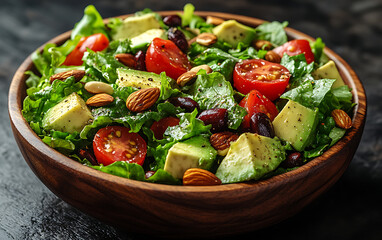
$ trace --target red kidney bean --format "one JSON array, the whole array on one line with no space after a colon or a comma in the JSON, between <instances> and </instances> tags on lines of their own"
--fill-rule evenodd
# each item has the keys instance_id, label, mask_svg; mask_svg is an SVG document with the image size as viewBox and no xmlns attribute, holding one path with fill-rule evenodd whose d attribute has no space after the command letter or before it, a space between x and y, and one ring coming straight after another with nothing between
<instances>
[{"instance_id":1,"label":"red kidney bean","mask_svg":"<svg viewBox=\"0 0 382 240\"><path fill-rule=\"evenodd\" d=\"M263 113L259 112L253 114L250 120L250 128L252 133L256 133L260 135L272 138L275 136L273 125L271 121L267 115Z\"/></svg>"},{"instance_id":2,"label":"red kidney bean","mask_svg":"<svg viewBox=\"0 0 382 240\"><path fill-rule=\"evenodd\" d=\"M218 132L223 130L227 125L227 109L220 108L217 108L213 109L209 109L202 112L200 114L197 118L203 121L205 125L209 125L210 124L212 125L211 132Z\"/></svg>"},{"instance_id":3,"label":"red kidney bean","mask_svg":"<svg viewBox=\"0 0 382 240\"><path fill-rule=\"evenodd\" d=\"M304 160L302 154L299 152L293 152L295 153L290 153L284 161L282 162L281 167L286 168L291 168L301 166L304 164Z\"/></svg>"},{"instance_id":4,"label":"red kidney bean","mask_svg":"<svg viewBox=\"0 0 382 240\"><path fill-rule=\"evenodd\" d=\"M183 52L186 53L188 49L188 41L187 41L185 36L182 31L177 29L173 27L168 30L168 39L175 43L178 48Z\"/></svg>"},{"instance_id":5,"label":"red kidney bean","mask_svg":"<svg viewBox=\"0 0 382 240\"><path fill-rule=\"evenodd\" d=\"M190 98L186 97L172 97L174 98L169 98L167 101L174 105L174 106L184 108L186 112L190 112L194 111L195 107L199 112L199 105L197 102Z\"/></svg>"},{"instance_id":6,"label":"red kidney bean","mask_svg":"<svg viewBox=\"0 0 382 240\"><path fill-rule=\"evenodd\" d=\"M89 150L80 149L78 154L81 158L85 158L93 165L99 165L99 164L93 153Z\"/></svg>"},{"instance_id":7,"label":"red kidney bean","mask_svg":"<svg viewBox=\"0 0 382 240\"><path fill-rule=\"evenodd\" d=\"M144 71L146 70L145 61L145 53L143 51L139 51L135 54L136 68L138 70Z\"/></svg>"},{"instance_id":8,"label":"red kidney bean","mask_svg":"<svg viewBox=\"0 0 382 240\"><path fill-rule=\"evenodd\" d=\"M168 25L166 26L174 27L181 26L182 21L180 17L177 15L168 15L170 16L166 16L163 20L164 24Z\"/></svg>"}]
</instances>

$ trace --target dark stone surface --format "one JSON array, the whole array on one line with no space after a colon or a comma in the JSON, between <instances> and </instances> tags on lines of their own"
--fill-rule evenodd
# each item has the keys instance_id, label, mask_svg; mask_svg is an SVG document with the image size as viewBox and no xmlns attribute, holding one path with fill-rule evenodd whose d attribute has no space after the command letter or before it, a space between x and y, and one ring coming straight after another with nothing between
<instances>
[{"instance_id":1,"label":"dark stone surface","mask_svg":"<svg viewBox=\"0 0 382 240\"><path fill-rule=\"evenodd\" d=\"M262 230L243 235L227 237L226 239L249 238L266 239L382 239L382 213L381 208L382 196L382 100L381 68L382 64L382 2L378 0L360 0L348 1L344 0L276 1L260 1L238 0L233 1L205 0L203 1L192 1L198 10L218 11L239 14L270 20L289 21L291 27L315 37L322 37L326 44L345 59L353 67L365 86L368 99L368 116L363 137L357 152L348 169L336 185L297 215L281 223ZM39 46L56 35L68 30L82 17L84 7L91 1L6 0L0 0L0 9L0 154L0 239L144 239L148 237L134 235L114 228L84 214L70 206L55 196L39 181L26 164L17 147L10 128L7 112L7 96L9 84L14 73L23 60ZM186 1L122 0L109 1L105 0L92 1L104 18L133 12L149 7L154 10L177 10L182 8Z\"/></svg>"}]
</instances>

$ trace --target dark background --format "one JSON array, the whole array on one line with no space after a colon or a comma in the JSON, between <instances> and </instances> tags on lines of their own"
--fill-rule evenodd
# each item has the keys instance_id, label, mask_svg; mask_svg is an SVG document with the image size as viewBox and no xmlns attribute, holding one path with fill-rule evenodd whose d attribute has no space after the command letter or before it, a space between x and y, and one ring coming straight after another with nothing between
<instances>
[{"instance_id":1,"label":"dark background","mask_svg":"<svg viewBox=\"0 0 382 240\"><path fill-rule=\"evenodd\" d=\"M225 238L232 239L244 238L255 239L382 239L382 137L382 83L382 57L382 0L357 0L353 1L339 0L282 1L216 0L204 0L191 2L201 11L218 11L244 15L268 20L289 21L289 26L314 37L322 37L327 46L344 58L354 69L365 86L368 99L368 115L362 140L357 152L348 169L337 184L297 215L281 223L262 230ZM180 10L187 1L121 0L113 1L103 0L91 1L68 0L64 1L32 0L0 0L0 164L0 239L145 239L149 237L127 233L99 221L82 213L59 199L43 185L28 167L16 145L10 127L7 111L7 97L9 85L13 75L24 59L38 47L53 37L70 29L83 16L83 10L87 4L93 3L104 18L130 13L149 7L153 10Z\"/></svg>"}]
</instances>

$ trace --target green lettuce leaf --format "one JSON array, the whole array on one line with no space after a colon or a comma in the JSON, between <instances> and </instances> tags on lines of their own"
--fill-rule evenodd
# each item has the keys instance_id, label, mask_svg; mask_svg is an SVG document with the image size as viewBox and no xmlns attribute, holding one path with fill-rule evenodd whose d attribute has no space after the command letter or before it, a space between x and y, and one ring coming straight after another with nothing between
<instances>
[{"instance_id":1,"label":"green lettuce leaf","mask_svg":"<svg viewBox=\"0 0 382 240\"><path fill-rule=\"evenodd\" d=\"M279 46L287 42L288 40L286 33L284 29L288 24L286 21L282 23L275 21L273 22L267 22L260 25L256 28L257 34L257 39L266 40L270 42L276 46Z\"/></svg>"},{"instance_id":2,"label":"green lettuce leaf","mask_svg":"<svg viewBox=\"0 0 382 240\"><path fill-rule=\"evenodd\" d=\"M103 172L122 177L135 180L144 181L145 181L145 173L143 167L135 163L130 163L123 161L117 161L107 166L99 165L101 166L90 166L93 168Z\"/></svg>"},{"instance_id":3,"label":"green lettuce leaf","mask_svg":"<svg viewBox=\"0 0 382 240\"><path fill-rule=\"evenodd\" d=\"M129 39L125 39L123 40L115 40L109 43L109 45L107 49L106 48L106 52L112 55L118 54L121 53L130 53L132 52L131 47L131 42Z\"/></svg>"},{"instance_id":4,"label":"green lettuce leaf","mask_svg":"<svg viewBox=\"0 0 382 240\"><path fill-rule=\"evenodd\" d=\"M83 60L85 65L86 72L90 77L92 79L97 81L101 81L109 83L113 83L117 80L118 76L116 69L122 67L127 67L114 58L114 54L110 53L96 52L89 50L84 54Z\"/></svg>"},{"instance_id":5,"label":"green lettuce leaf","mask_svg":"<svg viewBox=\"0 0 382 240\"><path fill-rule=\"evenodd\" d=\"M329 61L329 59L324 52L325 45L322 40L321 38L317 38L316 41L314 41L310 42L310 44L312 51L314 55L315 60L315 68L317 68L323 65Z\"/></svg>"},{"instance_id":6,"label":"green lettuce leaf","mask_svg":"<svg viewBox=\"0 0 382 240\"><path fill-rule=\"evenodd\" d=\"M284 66L288 69L291 74L290 80L289 83L290 87L288 88L293 88L301 84L308 79L312 79L314 78L310 75L314 68L314 63L307 64L304 54L294 55L296 56L290 56L286 54L285 53L281 60L280 64Z\"/></svg>"},{"instance_id":7,"label":"green lettuce leaf","mask_svg":"<svg viewBox=\"0 0 382 240\"><path fill-rule=\"evenodd\" d=\"M221 49L217 48L209 48L205 50L204 50L198 57L193 60L193 63L196 65L208 64L209 62L218 60L223 61L227 59L230 59L235 61L239 63L240 59L235 57Z\"/></svg>"},{"instance_id":8,"label":"green lettuce leaf","mask_svg":"<svg viewBox=\"0 0 382 240\"><path fill-rule=\"evenodd\" d=\"M179 141L183 140L199 135L203 133L210 133L210 130L209 132L211 126L205 126L203 122L195 117L197 117L197 109L196 109L191 113L182 113L178 114L180 121L179 125L174 126L167 128L167 129L164 134L165 138L171 139L170 141L174 140Z\"/></svg>"},{"instance_id":9,"label":"green lettuce leaf","mask_svg":"<svg viewBox=\"0 0 382 240\"><path fill-rule=\"evenodd\" d=\"M81 20L77 23L72 31L71 35L71 39L75 39L78 36L89 36L96 33L101 33L105 35L106 36L108 36L106 27L101 16L94 6L95 5L90 5L86 7L84 11L84 15Z\"/></svg>"},{"instance_id":10,"label":"green lettuce leaf","mask_svg":"<svg viewBox=\"0 0 382 240\"><path fill-rule=\"evenodd\" d=\"M152 182L157 183L175 185L179 185L181 184L181 180L179 179L175 179L171 174L167 172L162 169L158 169L155 173L154 175L147 179L148 182Z\"/></svg>"},{"instance_id":11,"label":"green lettuce leaf","mask_svg":"<svg viewBox=\"0 0 382 240\"><path fill-rule=\"evenodd\" d=\"M201 110L211 109L216 108L223 108L227 109L228 113L228 127L232 129L237 129L240 125L244 116L246 115L246 110L238 105L235 100L234 95L234 91L231 84L226 80L222 74L215 72L208 74L205 73L205 71L199 71L198 76L196 80L185 92L193 98L199 105Z\"/></svg>"},{"instance_id":12,"label":"green lettuce leaf","mask_svg":"<svg viewBox=\"0 0 382 240\"><path fill-rule=\"evenodd\" d=\"M332 84L336 81L333 79L322 79L320 80L314 80L310 81L310 80L306 81L301 85L284 93L281 98L285 99L289 99L299 103L309 108L313 109L320 106L328 92L330 92Z\"/></svg>"}]
</instances>

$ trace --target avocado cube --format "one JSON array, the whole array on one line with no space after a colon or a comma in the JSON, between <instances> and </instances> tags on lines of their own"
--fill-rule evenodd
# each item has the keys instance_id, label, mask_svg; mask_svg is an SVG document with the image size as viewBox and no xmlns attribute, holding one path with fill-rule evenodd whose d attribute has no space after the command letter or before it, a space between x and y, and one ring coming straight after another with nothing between
<instances>
[{"instance_id":1,"label":"avocado cube","mask_svg":"<svg viewBox=\"0 0 382 240\"><path fill-rule=\"evenodd\" d=\"M345 85L345 84L338 70L334 61L331 60L324 65L320 67L313 72L312 73L312 77L313 75L314 79L336 79L332 86L332 89Z\"/></svg>"},{"instance_id":2,"label":"avocado cube","mask_svg":"<svg viewBox=\"0 0 382 240\"><path fill-rule=\"evenodd\" d=\"M246 44L250 44L253 40L255 37L255 29L244 25L239 23L235 20L228 20L215 27L212 31L216 35L218 39L227 42L233 46L233 47L237 47L240 41Z\"/></svg>"},{"instance_id":3,"label":"avocado cube","mask_svg":"<svg viewBox=\"0 0 382 240\"><path fill-rule=\"evenodd\" d=\"M274 139L256 134L250 133L243 133L235 142L231 143L230 147L226 156L222 161L216 172L216 176L224 183L232 183L259 179L266 174L276 169L281 162L285 159L285 150L280 141L276 137Z\"/></svg>"},{"instance_id":4,"label":"avocado cube","mask_svg":"<svg viewBox=\"0 0 382 240\"><path fill-rule=\"evenodd\" d=\"M174 177L180 179L183 177L185 171L190 168L201 168L207 170L211 168L216 158L217 154L216 150L211 146L208 139L202 136L198 136L189 139L185 141L174 144L170 149L166 158L164 169Z\"/></svg>"},{"instance_id":5,"label":"avocado cube","mask_svg":"<svg viewBox=\"0 0 382 240\"><path fill-rule=\"evenodd\" d=\"M298 151L303 151L307 145L311 143L315 134L318 122L318 109L313 110L291 100L289 100L280 113L276 117L273 121L273 125L276 136L288 142Z\"/></svg>"},{"instance_id":6,"label":"avocado cube","mask_svg":"<svg viewBox=\"0 0 382 240\"><path fill-rule=\"evenodd\" d=\"M80 132L86 124L87 125L93 117L90 111L86 105L83 99L76 93L72 93L65 98L56 105L49 109L44 116L42 122L42 127L46 130L54 130L71 133L76 132Z\"/></svg>"},{"instance_id":7,"label":"avocado cube","mask_svg":"<svg viewBox=\"0 0 382 240\"><path fill-rule=\"evenodd\" d=\"M160 27L159 21L156 19L154 14L153 13L149 13L139 16L132 16L125 19L120 26L117 27L113 33L112 31L112 38L113 40L117 40L130 39L139 35L150 29L159 29Z\"/></svg>"},{"instance_id":8,"label":"avocado cube","mask_svg":"<svg viewBox=\"0 0 382 240\"><path fill-rule=\"evenodd\" d=\"M155 38L159 38L166 39L166 37L165 30L161 29L150 29L139 35L135 37L131 38L131 47L134 52L136 52L140 50L145 50L152 41Z\"/></svg>"},{"instance_id":9,"label":"avocado cube","mask_svg":"<svg viewBox=\"0 0 382 240\"><path fill-rule=\"evenodd\" d=\"M155 87L160 88L161 86L161 79L160 75L150 72L136 70L123 68L118 68L117 70L118 78L116 82L116 84L120 87L134 87L140 89L151 88Z\"/></svg>"}]
</instances>

